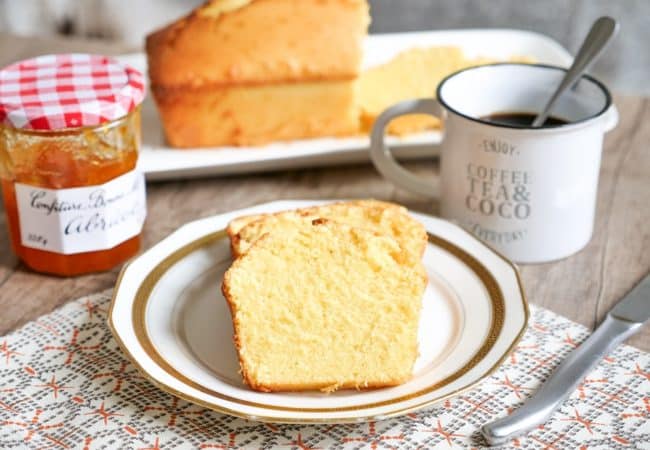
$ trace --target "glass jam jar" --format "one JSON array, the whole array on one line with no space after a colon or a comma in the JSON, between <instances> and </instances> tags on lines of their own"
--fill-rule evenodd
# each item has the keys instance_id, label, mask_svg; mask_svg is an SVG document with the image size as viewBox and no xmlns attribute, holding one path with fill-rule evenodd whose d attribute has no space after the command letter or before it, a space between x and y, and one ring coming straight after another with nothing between
<instances>
[{"instance_id":1,"label":"glass jam jar","mask_svg":"<svg viewBox=\"0 0 650 450\"><path fill-rule=\"evenodd\" d=\"M72 54L43 56L13 64L0 71L0 178L7 221L14 252L29 267L36 271L66 276L111 269L137 253L140 246L140 236L146 213L145 186L143 175L136 170L140 141L140 104L144 96L144 85L141 73L110 58L93 55Z\"/></svg>"}]
</instances>

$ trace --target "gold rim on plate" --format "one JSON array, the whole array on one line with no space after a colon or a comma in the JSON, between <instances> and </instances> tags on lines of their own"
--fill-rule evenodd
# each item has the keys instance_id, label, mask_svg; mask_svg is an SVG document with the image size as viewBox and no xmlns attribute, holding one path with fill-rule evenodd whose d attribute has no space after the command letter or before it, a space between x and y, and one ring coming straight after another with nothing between
<instances>
[{"instance_id":1,"label":"gold rim on plate","mask_svg":"<svg viewBox=\"0 0 650 450\"><path fill-rule=\"evenodd\" d=\"M138 288L132 307L132 323L137 340L149 358L169 375L188 386L201 392L232 403L269 410L306 413L330 413L356 411L399 403L424 395L451 383L461 377L483 360L493 347L503 327L505 316L504 299L500 287L492 275L481 262L461 248L438 236L428 233L429 242L458 258L478 277L484 286L490 299L493 313L489 331L481 347L465 365L444 379L418 391L396 398L377 402L346 407L320 408L298 408L272 405L248 401L215 391L195 382L175 369L158 351L152 342L147 331L146 320L146 312L153 288L169 269L187 255L227 237L225 230L210 233L182 246L167 256L148 273ZM331 419L288 418L254 416L217 405L180 391L151 377L128 350L114 329L112 313L115 301L126 267L125 265L117 280L109 313L109 326L119 345L142 374L146 378L162 390L186 400L216 411L252 420L289 423L340 423L346 421L357 421L359 417L347 417ZM469 390L496 370L510 353L525 331L529 313L525 296L517 268L506 258L489 247L487 247L514 270L524 306L524 324L512 344L497 362L473 382L462 388L444 395L418 404L384 413L380 417L390 417L418 409L441 401ZM360 417L368 419L374 417L369 415Z\"/></svg>"}]
</instances>

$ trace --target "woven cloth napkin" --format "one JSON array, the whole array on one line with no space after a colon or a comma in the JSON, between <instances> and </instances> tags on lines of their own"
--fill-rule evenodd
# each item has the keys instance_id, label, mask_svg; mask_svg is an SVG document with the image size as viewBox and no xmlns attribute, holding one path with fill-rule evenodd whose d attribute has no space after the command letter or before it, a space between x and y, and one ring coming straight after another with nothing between
<instances>
[{"instance_id":1,"label":"woven cloth napkin","mask_svg":"<svg viewBox=\"0 0 650 450\"><path fill-rule=\"evenodd\" d=\"M476 389L431 408L397 418L369 423L309 426L263 424L216 413L179 399L159 390L139 374L119 349L105 322L111 293L107 291L74 301L0 339L0 448L107 449L229 449L252 448L336 449L383 448L416 449L480 448L485 445L477 433L481 425L506 414L526 400L568 353L589 335L585 328L542 308L533 307L529 329L507 362ZM532 431L527 437L514 440L502 448L545 449L604 449L631 448L650 449L650 355L628 346L621 346L598 366L547 424Z\"/></svg>"}]
</instances>

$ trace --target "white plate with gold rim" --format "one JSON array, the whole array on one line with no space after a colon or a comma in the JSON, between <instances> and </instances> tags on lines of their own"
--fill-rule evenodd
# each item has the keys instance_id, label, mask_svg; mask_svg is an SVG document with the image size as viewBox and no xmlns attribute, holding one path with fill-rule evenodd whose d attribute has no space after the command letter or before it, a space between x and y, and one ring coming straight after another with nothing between
<instances>
[{"instance_id":1,"label":"white plate with gold rim","mask_svg":"<svg viewBox=\"0 0 650 450\"><path fill-rule=\"evenodd\" d=\"M369 161L369 140L367 136L351 137L327 137L274 143L259 147L221 147L198 149L174 149L165 142L160 121L150 92L143 105L142 113L143 143L139 163L148 180L157 180L233 174L365 162ZM572 61L570 53L550 37L529 31L509 29L458 29L369 35L364 42L363 68L367 68L387 62L402 51L416 47L459 46L468 57L483 57L506 60L513 56L528 56L541 63L568 67ZM402 138L390 137L388 141L394 148L394 154L401 159L415 159L437 155L438 149L434 144L440 141L441 135L438 131L411 135ZM142 52L117 57L123 61L143 71L147 71L146 57Z\"/></svg>"},{"instance_id":2,"label":"white plate with gold rim","mask_svg":"<svg viewBox=\"0 0 650 450\"><path fill-rule=\"evenodd\" d=\"M424 295L419 334L419 355L412 380L399 386L372 390L343 390L330 394L315 392L289 393L263 393L250 390L242 381L232 337L233 333L229 309L219 290L223 274L231 264L229 242L224 230L230 220L239 215L283 210L323 203L312 201L277 201L188 223L130 263L122 272L116 286L109 316L109 325L120 346L146 377L163 390L211 409L254 420L293 423L356 422L399 415L434 404L473 387L496 369L512 350L526 328L528 308L516 267L458 226L430 216L413 213L425 226L429 234L429 243L423 258L430 279Z\"/></svg>"}]
</instances>

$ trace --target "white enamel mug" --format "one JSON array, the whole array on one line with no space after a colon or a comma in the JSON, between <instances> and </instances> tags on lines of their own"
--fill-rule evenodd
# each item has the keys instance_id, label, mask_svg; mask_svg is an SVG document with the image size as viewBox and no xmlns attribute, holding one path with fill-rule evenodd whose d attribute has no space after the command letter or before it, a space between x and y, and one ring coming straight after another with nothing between
<instances>
[{"instance_id":1,"label":"white enamel mug","mask_svg":"<svg viewBox=\"0 0 650 450\"><path fill-rule=\"evenodd\" d=\"M534 129L530 127L498 124L481 118L495 113L534 112L540 111L565 74L565 69L551 66L506 63L475 67L456 72L442 81L437 89L437 99L406 100L390 107L378 117L371 133L371 158L379 172L398 186L422 195L439 198L441 216L458 223L514 261L526 263L536 263L559 259L577 252L589 242L593 229L597 189L604 133L614 128L618 121L618 114L606 87L592 77L584 76L574 89L566 92L555 105L552 116L568 120L568 124ZM393 118L410 113L425 113L444 118L444 134L440 150L440 176L426 181L406 170L395 161L384 141L384 129Z\"/></svg>"}]
</instances>

